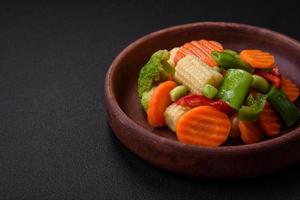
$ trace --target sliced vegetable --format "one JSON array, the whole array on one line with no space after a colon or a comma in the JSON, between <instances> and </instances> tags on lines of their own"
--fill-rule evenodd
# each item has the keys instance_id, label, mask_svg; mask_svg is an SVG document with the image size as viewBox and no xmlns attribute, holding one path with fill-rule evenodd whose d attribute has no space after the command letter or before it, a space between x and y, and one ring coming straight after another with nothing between
<instances>
[{"instance_id":1,"label":"sliced vegetable","mask_svg":"<svg viewBox=\"0 0 300 200\"><path fill-rule=\"evenodd\" d=\"M230 116L236 111L229 105L225 102L221 100L212 99L208 99L208 98L202 95L187 95L189 96L185 96L176 101L176 104L183 106L192 108L200 106L208 105L213 107L225 113Z\"/></svg>"},{"instance_id":2,"label":"sliced vegetable","mask_svg":"<svg viewBox=\"0 0 300 200\"><path fill-rule=\"evenodd\" d=\"M254 69L248 64L249 63L244 62L237 57L229 53L225 52L223 52L213 51L211 54L212 58L217 62L219 66L221 66L226 69L234 68L235 69L242 69L251 73L252 73Z\"/></svg>"},{"instance_id":3,"label":"sliced vegetable","mask_svg":"<svg viewBox=\"0 0 300 200\"><path fill-rule=\"evenodd\" d=\"M266 102L264 108L257 121L262 130L269 136L274 136L279 134L281 128L281 124L280 119L276 112L274 110L269 102Z\"/></svg>"},{"instance_id":4,"label":"sliced vegetable","mask_svg":"<svg viewBox=\"0 0 300 200\"><path fill-rule=\"evenodd\" d=\"M206 146L216 147L220 145L226 141L228 137L231 125L230 121L227 115L220 111L210 106L201 106L193 109L187 112L181 116L177 123L176 130L176 134L179 141L185 143Z\"/></svg>"},{"instance_id":5,"label":"sliced vegetable","mask_svg":"<svg viewBox=\"0 0 300 200\"><path fill-rule=\"evenodd\" d=\"M173 102L177 100L181 97L187 94L188 90L186 89L188 88L183 85L181 85L176 87L170 91L170 97Z\"/></svg>"},{"instance_id":6,"label":"sliced vegetable","mask_svg":"<svg viewBox=\"0 0 300 200\"><path fill-rule=\"evenodd\" d=\"M204 63L199 59L193 56L188 55L182 59L177 63L176 70L174 78L176 81L181 83L187 87L192 93L201 94L203 88L206 84L210 84L216 87L218 87L221 83L223 79L223 75L218 72L214 70L206 64Z\"/></svg>"},{"instance_id":7,"label":"sliced vegetable","mask_svg":"<svg viewBox=\"0 0 300 200\"><path fill-rule=\"evenodd\" d=\"M256 74L263 77L264 78L268 81L275 85L277 88L281 88L281 79L274 75L270 73L262 71L257 71L259 70L255 71L255 75Z\"/></svg>"},{"instance_id":8,"label":"sliced vegetable","mask_svg":"<svg viewBox=\"0 0 300 200\"><path fill-rule=\"evenodd\" d=\"M169 59L169 52L166 50L159 50L153 54L147 63L141 70L139 74L138 83L138 93L140 100L142 97L144 92L147 92L151 90L154 85L164 80L169 79L175 72L174 68L168 64L167 60Z\"/></svg>"},{"instance_id":9,"label":"sliced vegetable","mask_svg":"<svg viewBox=\"0 0 300 200\"><path fill-rule=\"evenodd\" d=\"M262 138L263 137L263 133L262 130L260 130L258 125L254 122L256 121L239 121L239 123L238 125L240 130L241 136L242 141L247 144L259 142Z\"/></svg>"},{"instance_id":10,"label":"sliced vegetable","mask_svg":"<svg viewBox=\"0 0 300 200\"><path fill-rule=\"evenodd\" d=\"M259 50L244 50L240 52L240 59L249 64L253 67L256 68L270 68L274 65L275 61L274 56L267 52L266 52Z\"/></svg>"},{"instance_id":11,"label":"sliced vegetable","mask_svg":"<svg viewBox=\"0 0 300 200\"><path fill-rule=\"evenodd\" d=\"M181 116L189 110L190 110L190 108L179 105L175 103L174 103L167 107L167 108L165 112L164 111L164 116L166 124L172 131L176 132L176 126L177 122Z\"/></svg>"},{"instance_id":12,"label":"sliced vegetable","mask_svg":"<svg viewBox=\"0 0 300 200\"><path fill-rule=\"evenodd\" d=\"M209 84L207 84L203 87L202 92L202 94L207 97L207 98L212 99L215 97L218 92L218 89L213 86Z\"/></svg>"},{"instance_id":13,"label":"sliced vegetable","mask_svg":"<svg viewBox=\"0 0 300 200\"><path fill-rule=\"evenodd\" d=\"M217 95L217 98L221 99L226 102L235 109L238 110L244 101L249 91L251 85L252 79L252 75L249 73L243 70L239 69L228 69L226 75Z\"/></svg>"},{"instance_id":14,"label":"sliced vegetable","mask_svg":"<svg viewBox=\"0 0 300 200\"><path fill-rule=\"evenodd\" d=\"M173 81L165 81L167 82L160 83L155 89L152 96L148 106L147 113L148 119L148 123L153 127L157 127L164 126L165 124L164 117L164 113L166 109L172 102L170 98L169 92L174 88L176 87L176 83Z\"/></svg>"},{"instance_id":15,"label":"sliced vegetable","mask_svg":"<svg viewBox=\"0 0 300 200\"><path fill-rule=\"evenodd\" d=\"M269 90L270 86L268 82L261 76L257 75L252 75L253 79L251 85L251 87L255 89L257 91L263 93L267 93Z\"/></svg>"},{"instance_id":16,"label":"sliced vegetable","mask_svg":"<svg viewBox=\"0 0 300 200\"><path fill-rule=\"evenodd\" d=\"M298 119L299 117L299 113L296 106L290 101L286 95L282 90L278 90L274 85L269 92L268 95L268 100L272 105L273 107L277 112L280 116L281 118L288 127L292 126Z\"/></svg>"},{"instance_id":17,"label":"sliced vegetable","mask_svg":"<svg viewBox=\"0 0 300 200\"><path fill-rule=\"evenodd\" d=\"M263 111L267 96L265 95L260 94L256 93L258 94L250 94L247 99L246 104L246 105L241 107L238 113L238 116L240 120L245 121L256 120L259 116L262 111Z\"/></svg>"},{"instance_id":18,"label":"sliced vegetable","mask_svg":"<svg viewBox=\"0 0 300 200\"><path fill-rule=\"evenodd\" d=\"M290 80L284 77L282 77L281 80L282 84L282 88L286 95L288 96L289 100L293 102L294 101L298 98L299 94L299 89L296 85L295 83L294 83Z\"/></svg>"},{"instance_id":19,"label":"sliced vegetable","mask_svg":"<svg viewBox=\"0 0 300 200\"><path fill-rule=\"evenodd\" d=\"M200 40L198 41L193 41L189 43L184 44L177 52L175 57L174 62L176 63L181 59L188 55L192 55L197 57L203 61L203 62L212 67L217 65L217 63L212 59L211 54L212 51L223 51L223 46L219 43L215 41L204 40Z\"/></svg>"}]
</instances>

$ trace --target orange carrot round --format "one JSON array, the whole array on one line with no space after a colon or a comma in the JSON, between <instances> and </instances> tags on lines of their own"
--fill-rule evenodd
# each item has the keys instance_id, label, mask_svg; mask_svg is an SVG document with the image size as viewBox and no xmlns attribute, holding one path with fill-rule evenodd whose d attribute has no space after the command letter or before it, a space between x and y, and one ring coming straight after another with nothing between
<instances>
[{"instance_id":1,"label":"orange carrot round","mask_svg":"<svg viewBox=\"0 0 300 200\"><path fill-rule=\"evenodd\" d=\"M154 90L153 94L150 100L147 111L148 123L153 127L158 127L163 126L165 125L164 114L164 113L166 109L172 102L170 98L169 92L175 87L176 87L176 83L173 81L166 81L161 83L154 89Z\"/></svg>"},{"instance_id":2,"label":"orange carrot round","mask_svg":"<svg viewBox=\"0 0 300 200\"><path fill-rule=\"evenodd\" d=\"M290 101L294 101L298 98L299 94L299 89L296 85L296 84L292 82L292 81L282 76L281 82L282 84L282 88L285 93L288 97Z\"/></svg>"},{"instance_id":3,"label":"orange carrot round","mask_svg":"<svg viewBox=\"0 0 300 200\"><path fill-rule=\"evenodd\" d=\"M266 102L264 108L257 121L262 130L269 136L274 136L279 134L281 128L281 124L280 119L276 112L273 109L270 103L268 102Z\"/></svg>"},{"instance_id":4,"label":"orange carrot round","mask_svg":"<svg viewBox=\"0 0 300 200\"><path fill-rule=\"evenodd\" d=\"M211 54L211 52L214 51L222 51L224 50L222 45L219 43L215 41L204 40L200 40L198 41L194 41L187 43L186 43L181 47L180 47L175 56L174 61L176 63L182 58L186 56L187 55L193 55L197 57L204 62L210 66L215 66L218 64L212 59Z\"/></svg>"},{"instance_id":5,"label":"orange carrot round","mask_svg":"<svg viewBox=\"0 0 300 200\"><path fill-rule=\"evenodd\" d=\"M253 121L245 121L239 120L239 124L238 125L240 130L241 136L242 141L247 144L254 143L255 143L261 140L263 136L263 132L262 132L257 124Z\"/></svg>"},{"instance_id":6,"label":"orange carrot round","mask_svg":"<svg viewBox=\"0 0 300 200\"><path fill-rule=\"evenodd\" d=\"M266 52L259 50L244 50L240 52L240 59L246 62L255 68L270 68L274 66L275 60L274 56L267 52Z\"/></svg>"},{"instance_id":7,"label":"orange carrot round","mask_svg":"<svg viewBox=\"0 0 300 200\"><path fill-rule=\"evenodd\" d=\"M176 134L179 141L185 143L199 145L216 147L220 145L226 141L230 132L231 124L229 117L224 113L210 106L200 106L195 108L194 108L182 115L178 121L176 127Z\"/></svg>"}]
</instances>

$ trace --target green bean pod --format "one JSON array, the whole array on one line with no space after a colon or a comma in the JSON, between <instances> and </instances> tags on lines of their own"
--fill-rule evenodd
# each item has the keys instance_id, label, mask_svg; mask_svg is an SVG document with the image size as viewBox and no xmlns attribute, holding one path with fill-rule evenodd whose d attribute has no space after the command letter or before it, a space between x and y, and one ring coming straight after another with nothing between
<instances>
[{"instance_id":1,"label":"green bean pod","mask_svg":"<svg viewBox=\"0 0 300 200\"><path fill-rule=\"evenodd\" d=\"M251 74L243 70L239 69L229 69L226 74L222 84L219 89L219 91L216 97L223 100L231 105L234 109L238 110L243 103L249 91L251 85L252 79L253 79Z\"/></svg>"},{"instance_id":2,"label":"green bean pod","mask_svg":"<svg viewBox=\"0 0 300 200\"><path fill-rule=\"evenodd\" d=\"M273 86L269 92L268 95L268 100L272 105L273 107L279 114L281 118L288 127L292 126L298 119L299 117L299 113L297 107L291 102L283 91L278 89L274 86Z\"/></svg>"},{"instance_id":3,"label":"green bean pod","mask_svg":"<svg viewBox=\"0 0 300 200\"><path fill-rule=\"evenodd\" d=\"M247 63L242 61L242 60L237 57L232 55L232 54L226 52L222 52L214 51L211 54L212 58L216 61L218 65L225 68L226 69L234 68L235 69L242 69L251 73L253 73L254 69Z\"/></svg>"}]
</instances>

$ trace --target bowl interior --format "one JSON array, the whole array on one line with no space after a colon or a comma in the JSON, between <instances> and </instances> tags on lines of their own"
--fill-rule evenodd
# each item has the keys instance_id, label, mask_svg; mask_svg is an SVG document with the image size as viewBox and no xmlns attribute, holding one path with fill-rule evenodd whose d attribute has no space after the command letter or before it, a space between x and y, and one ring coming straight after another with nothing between
<instances>
[{"instance_id":1,"label":"bowl interior","mask_svg":"<svg viewBox=\"0 0 300 200\"><path fill-rule=\"evenodd\" d=\"M150 130L152 134L156 134L162 137L168 138L172 140L177 140L175 133L166 128L152 128L148 125L146 115L140 105L137 94L137 80L140 69L148 60L152 53L160 49L167 49L169 50L192 40L206 39L219 41L226 48L239 51L243 49L259 49L267 51L275 55L276 61L283 75L294 81L299 87L300 79L298 78L300 73L300 49L298 43L284 36L274 32L250 26L234 24L211 23L205 24L198 23L167 29L153 33L140 39L131 45L122 52L115 68L112 74L112 84L113 92L120 107L128 117L144 128ZM242 144L240 140L229 139L223 146ZM288 129L283 129L281 135L299 126L299 122L296 125ZM299 100L296 104L299 109Z\"/></svg>"}]
</instances>

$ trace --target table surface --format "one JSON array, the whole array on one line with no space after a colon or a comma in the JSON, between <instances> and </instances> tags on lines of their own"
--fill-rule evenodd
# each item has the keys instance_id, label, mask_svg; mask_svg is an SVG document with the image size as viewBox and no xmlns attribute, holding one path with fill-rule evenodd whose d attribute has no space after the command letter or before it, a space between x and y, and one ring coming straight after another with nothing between
<instances>
[{"instance_id":1,"label":"table surface","mask_svg":"<svg viewBox=\"0 0 300 200\"><path fill-rule=\"evenodd\" d=\"M217 1L162 1L152 2L132 1L120 2L112 0L93 2L53 2L1 3L0 8L0 126L0 199L158 199L277 199L300 199L300 177L299 164L272 175L252 179L235 181L218 181L198 180L182 177L159 169L141 160L120 144L106 123L103 104L103 85L106 71L116 55L131 42L144 35L162 28L179 24L202 21L227 21L245 23L269 28L300 40L300 18L298 6L287 1L280 3L266 0L261 3L253 1L227 1L222 3Z\"/></svg>"}]
</instances>

